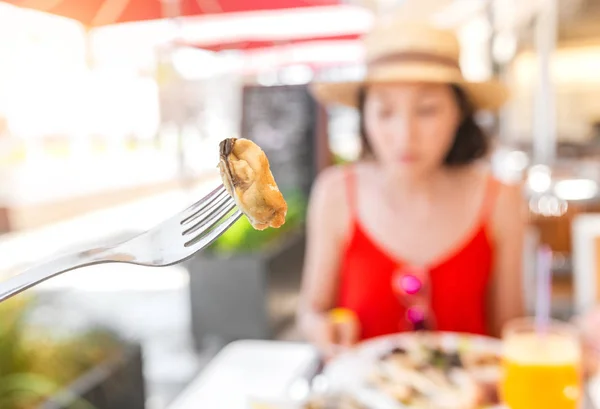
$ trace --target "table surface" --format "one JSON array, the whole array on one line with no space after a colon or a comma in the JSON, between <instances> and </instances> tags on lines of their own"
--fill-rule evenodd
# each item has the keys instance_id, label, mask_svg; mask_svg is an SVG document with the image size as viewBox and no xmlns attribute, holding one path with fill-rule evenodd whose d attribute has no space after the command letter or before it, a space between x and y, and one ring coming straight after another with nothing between
<instances>
[{"instance_id":1,"label":"table surface","mask_svg":"<svg viewBox=\"0 0 600 409\"><path fill-rule=\"evenodd\" d=\"M310 371L317 357L316 351L312 346L301 343L255 340L243 340L233 342L221 350L205 369L168 409L251 409L250 402L283 402L287 400L287 393L294 380ZM583 408L590 409L597 407L593 402L597 402L600 397L600 381L596 380L589 383Z\"/></svg>"},{"instance_id":2,"label":"table surface","mask_svg":"<svg viewBox=\"0 0 600 409\"><path fill-rule=\"evenodd\" d=\"M277 341L249 340L234 341L223 348L201 373L168 409L249 409L251 400L278 401L284 400L287 390L296 379L309 371L317 356L315 349L308 344Z\"/></svg>"}]
</instances>

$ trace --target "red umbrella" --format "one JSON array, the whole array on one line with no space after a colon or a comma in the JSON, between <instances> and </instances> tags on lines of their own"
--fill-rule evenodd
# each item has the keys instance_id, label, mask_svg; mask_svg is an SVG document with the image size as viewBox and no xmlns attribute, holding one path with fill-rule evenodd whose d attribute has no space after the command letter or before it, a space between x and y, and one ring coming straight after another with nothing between
<instances>
[{"instance_id":1,"label":"red umbrella","mask_svg":"<svg viewBox=\"0 0 600 409\"><path fill-rule=\"evenodd\" d=\"M356 33L352 34L327 35L307 37L271 40L272 39L246 39L237 41L200 44L178 43L181 45L198 48L215 52L229 50L240 50L247 51L265 49L271 49L280 46L284 46L316 42L347 41L356 40L360 38L363 33Z\"/></svg>"},{"instance_id":2,"label":"red umbrella","mask_svg":"<svg viewBox=\"0 0 600 409\"><path fill-rule=\"evenodd\" d=\"M290 9L319 6L328 6L341 4L341 0L1 0L14 5L46 12L76 20L89 27L94 27L118 23L159 19L169 17L241 12Z\"/></svg>"},{"instance_id":3,"label":"red umbrella","mask_svg":"<svg viewBox=\"0 0 600 409\"><path fill-rule=\"evenodd\" d=\"M288 11L280 10L275 12L235 13L220 15L203 16L186 20L186 27L179 39L178 44L212 51L233 50L240 50L244 51L277 47L294 44L314 42L328 42L354 40L369 31L372 26L374 15L365 8L348 5L335 5L335 6L298 9Z\"/></svg>"}]
</instances>

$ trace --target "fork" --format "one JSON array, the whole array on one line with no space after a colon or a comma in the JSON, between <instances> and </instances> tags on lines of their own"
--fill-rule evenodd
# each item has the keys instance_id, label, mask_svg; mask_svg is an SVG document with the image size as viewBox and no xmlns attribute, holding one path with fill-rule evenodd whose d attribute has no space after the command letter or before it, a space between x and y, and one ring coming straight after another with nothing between
<instances>
[{"instance_id":1,"label":"fork","mask_svg":"<svg viewBox=\"0 0 600 409\"><path fill-rule=\"evenodd\" d=\"M200 200L181 212L149 230L124 242L90 249L56 257L12 277L0 283L0 302L5 300L49 279L72 270L93 265L107 263L125 263L146 266L162 267L179 263L189 258L209 245L237 221L242 214L240 210L232 211L236 204L222 184Z\"/></svg>"}]
</instances>

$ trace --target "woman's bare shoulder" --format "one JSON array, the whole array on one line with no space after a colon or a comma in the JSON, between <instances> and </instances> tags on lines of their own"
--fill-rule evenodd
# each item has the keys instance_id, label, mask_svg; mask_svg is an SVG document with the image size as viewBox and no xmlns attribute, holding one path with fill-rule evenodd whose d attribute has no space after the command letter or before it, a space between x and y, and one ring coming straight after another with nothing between
<instances>
[{"instance_id":1,"label":"woman's bare shoulder","mask_svg":"<svg viewBox=\"0 0 600 409\"><path fill-rule=\"evenodd\" d=\"M317 194L328 197L340 195L345 190L349 169L349 165L335 165L327 168L320 172L315 181L313 188L313 195Z\"/></svg>"},{"instance_id":2,"label":"woman's bare shoulder","mask_svg":"<svg viewBox=\"0 0 600 409\"><path fill-rule=\"evenodd\" d=\"M354 172L359 168L353 164L351 165L337 165L329 167L319 173L316 179L312 190L310 204L310 212L316 215L321 222L341 233L346 231L350 217L349 194L348 190L349 184L348 178L352 176L350 172Z\"/></svg>"},{"instance_id":3,"label":"woman's bare shoulder","mask_svg":"<svg viewBox=\"0 0 600 409\"><path fill-rule=\"evenodd\" d=\"M456 175L457 181L461 183L455 185L463 186L467 189L472 190L470 193L480 192L486 194L490 194L494 195L493 201L496 214L501 213L505 213L505 210L512 211L516 208L519 208L524 203L523 186L523 182L513 182L505 181L497 177L489 166L478 164L474 164L457 170ZM490 181L496 186L493 190L487 190L490 186Z\"/></svg>"},{"instance_id":4,"label":"woman's bare shoulder","mask_svg":"<svg viewBox=\"0 0 600 409\"><path fill-rule=\"evenodd\" d=\"M348 166L335 165L327 168L319 173L313 186L311 197L311 201L319 207L326 207L329 209L339 206L340 203L345 203L345 198L347 194L347 184L349 168Z\"/></svg>"},{"instance_id":5,"label":"woman's bare shoulder","mask_svg":"<svg viewBox=\"0 0 600 409\"><path fill-rule=\"evenodd\" d=\"M452 187L460 187L466 191L465 194L477 196L483 193L488 185L491 174L489 168L478 163L468 165L452 169L451 173L452 179Z\"/></svg>"},{"instance_id":6,"label":"woman's bare shoulder","mask_svg":"<svg viewBox=\"0 0 600 409\"><path fill-rule=\"evenodd\" d=\"M524 182L520 181L517 182L513 181L505 181L498 179L496 179L499 187L498 192L498 200L507 200L510 202L516 202L514 203L524 202L525 198L524 193Z\"/></svg>"},{"instance_id":7,"label":"woman's bare shoulder","mask_svg":"<svg viewBox=\"0 0 600 409\"><path fill-rule=\"evenodd\" d=\"M528 208L524 188L524 183L520 181L514 182L504 181L496 178L497 188L493 212L492 214L494 229L498 234L515 230L521 230L527 222L528 216Z\"/></svg>"},{"instance_id":8,"label":"woman's bare shoulder","mask_svg":"<svg viewBox=\"0 0 600 409\"><path fill-rule=\"evenodd\" d=\"M514 200L522 190L523 186L522 182L511 182L500 179L496 176L491 168L487 164L476 163L455 169L454 174L455 178L462 183L466 183L477 189L482 189L489 185L490 179L497 185L499 195L511 197Z\"/></svg>"},{"instance_id":9,"label":"woman's bare shoulder","mask_svg":"<svg viewBox=\"0 0 600 409\"><path fill-rule=\"evenodd\" d=\"M313 189L315 193L329 198L332 200L347 202L350 197L348 190L351 186L357 189L363 184L359 181L367 180L373 177L375 168L373 164L362 162L356 162L349 164L332 166L327 168L320 173L317 178Z\"/></svg>"},{"instance_id":10,"label":"woman's bare shoulder","mask_svg":"<svg viewBox=\"0 0 600 409\"><path fill-rule=\"evenodd\" d=\"M526 213L527 203L525 195L524 183L520 181L518 182L509 182L498 180L499 189L498 187L496 202L496 209L500 210L500 213L511 213L514 211L519 210L519 214L524 217ZM512 217L517 216L513 212Z\"/></svg>"}]
</instances>

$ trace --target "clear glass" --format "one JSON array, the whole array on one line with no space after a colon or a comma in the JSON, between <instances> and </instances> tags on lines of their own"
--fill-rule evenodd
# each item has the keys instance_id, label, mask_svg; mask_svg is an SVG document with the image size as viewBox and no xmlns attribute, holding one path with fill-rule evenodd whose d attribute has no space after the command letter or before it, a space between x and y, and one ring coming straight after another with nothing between
<instances>
[{"instance_id":1,"label":"clear glass","mask_svg":"<svg viewBox=\"0 0 600 409\"><path fill-rule=\"evenodd\" d=\"M525 318L509 322L505 327L503 333L503 375L500 385L500 393L505 404L511 409L575 409L579 407L582 395L582 351L576 327L565 322L551 321L543 333L536 332L534 319Z\"/></svg>"}]
</instances>

